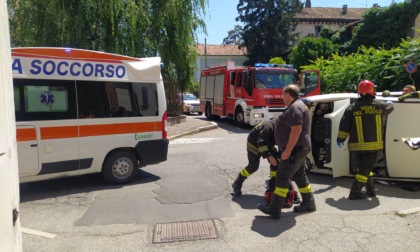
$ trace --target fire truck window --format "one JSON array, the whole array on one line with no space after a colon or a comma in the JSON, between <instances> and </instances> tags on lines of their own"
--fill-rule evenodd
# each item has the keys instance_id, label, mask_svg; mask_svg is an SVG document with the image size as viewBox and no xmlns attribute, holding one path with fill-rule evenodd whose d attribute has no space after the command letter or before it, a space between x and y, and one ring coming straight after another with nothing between
<instances>
[{"instance_id":1,"label":"fire truck window","mask_svg":"<svg viewBox=\"0 0 420 252\"><path fill-rule=\"evenodd\" d=\"M243 78L243 73L237 73L238 80L236 84L237 87L241 87L242 86Z\"/></svg>"},{"instance_id":2,"label":"fire truck window","mask_svg":"<svg viewBox=\"0 0 420 252\"><path fill-rule=\"evenodd\" d=\"M231 74L231 80L230 84L233 85L235 85L236 75L235 71L234 73L233 71Z\"/></svg>"},{"instance_id":3,"label":"fire truck window","mask_svg":"<svg viewBox=\"0 0 420 252\"><path fill-rule=\"evenodd\" d=\"M244 82L244 88L248 94L249 95L251 96L252 94L252 83L251 79L252 80L249 76L250 75L247 75Z\"/></svg>"}]
</instances>

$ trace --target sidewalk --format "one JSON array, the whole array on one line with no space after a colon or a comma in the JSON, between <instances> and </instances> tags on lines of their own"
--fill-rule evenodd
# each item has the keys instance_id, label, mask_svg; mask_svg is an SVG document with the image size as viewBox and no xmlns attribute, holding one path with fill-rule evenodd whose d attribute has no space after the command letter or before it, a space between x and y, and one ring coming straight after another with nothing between
<instances>
[{"instance_id":1,"label":"sidewalk","mask_svg":"<svg viewBox=\"0 0 420 252\"><path fill-rule=\"evenodd\" d=\"M175 120L179 123L174 124L168 122L168 128L167 126L168 134L168 139L171 140L187 135L196 134L204 131L218 128L217 123L208 120L204 117L195 115L190 115L186 116L181 116L179 120Z\"/></svg>"}]
</instances>

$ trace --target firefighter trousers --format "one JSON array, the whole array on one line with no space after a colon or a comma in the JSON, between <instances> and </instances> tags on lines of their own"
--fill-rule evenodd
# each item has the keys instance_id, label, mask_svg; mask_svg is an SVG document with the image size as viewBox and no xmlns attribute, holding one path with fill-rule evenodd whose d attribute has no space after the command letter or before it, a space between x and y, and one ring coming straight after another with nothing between
<instances>
[{"instance_id":1,"label":"firefighter trousers","mask_svg":"<svg viewBox=\"0 0 420 252\"><path fill-rule=\"evenodd\" d=\"M282 160L279 165L277 169L276 178L276 189L279 188L286 189L286 187L288 191L289 185L289 179L293 178L293 179L300 190L307 187L310 191L310 184L307 177L305 169L306 156L310 151L309 149L295 148L292 152L291 157L287 160Z\"/></svg>"},{"instance_id":2,"label":"firefighter trousers","mask_svg":"<svg viewBox=\"0 0 420 252\"><path fill-rule=\"evenodd\" d=\"M253 152L254 151L247 150L248 164L242 172L241 170L241 175L245 177L247 177L251 175L259 169L261 154ZM277 170L277 166L272 166L270 163L270 171L275 171Z\"/></svg>"},{"instance_id":3,"label":"firefighter trousers","mask_svg":"<svg viewBox=\"0 0 420 252\"><path fill-rule=\"evenodd\" d=\"M378 152L376 151L356 151L358 152L353 152L353 156L355 159L357 166L357 171L356 180L357 180L362 183L366 183L368 178L370 175L375 165L376 165Z\"/></svg>"}]
</instances>

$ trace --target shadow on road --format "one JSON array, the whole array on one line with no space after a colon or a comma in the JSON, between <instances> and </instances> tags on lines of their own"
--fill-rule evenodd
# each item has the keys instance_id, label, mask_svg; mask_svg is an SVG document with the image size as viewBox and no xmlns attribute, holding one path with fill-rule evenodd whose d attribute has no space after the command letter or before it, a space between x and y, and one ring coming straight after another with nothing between
<instances>
[{"instance_id":1,"label":"shadow on road","mask_svg":"<svg viewBox=\"0 0 420 252\"><path fill-rule=\"evenodd\" d=\"M263 196L246 194L239 197L237 196L233 193L231 193L232 197L232 201L240 205L242 209L256 209L258 203L265 203L265 200Z\"/></svg>"},{"instance_id":2,"label":"shadow on road","mask_svg":"<svg viewBox=\"0 0 420 252\"><path fill-rule=\"evenodd\" d=\"M327 198L325 202L327 204L340 210L346 211L359 210L369 210L378 207L380 204L378 198L369 198L362 200L350 200L344 197L337 200L336 200L332 198Z\"/></svg>"},{"instance_id":3,"label":"shadow on road","mask_svg":"<svg viewBox=\"0 0 420 252\"><path fill-rule=\"evenodd\" d=\"M49 198L53 198L68 195L104 190L109 190L116 189L133 185L144 184L150 183L159 180L160 177L140 169L135 179L129 183L122 185L115 185L107 184L102 177L101 174L94 174L84 175L77 177L64 178L45 181L35 182L20 184L20 202L27 202Z\"/></svg>"},{"instance_id":4,"label":"shadow on road","mask_svg":"<svg viewBox=\"0 0 420 252\"><path fill-rule=\"evenodd\" d=\"M297 224L295 218L296 214L292 212L285 212L281 214L281 220L276 220L267 215L263 216L256 216L252 223L251 230L260 234L265 237L276 237L288 230L292 228Z\"/></svg>"}]
</instances>

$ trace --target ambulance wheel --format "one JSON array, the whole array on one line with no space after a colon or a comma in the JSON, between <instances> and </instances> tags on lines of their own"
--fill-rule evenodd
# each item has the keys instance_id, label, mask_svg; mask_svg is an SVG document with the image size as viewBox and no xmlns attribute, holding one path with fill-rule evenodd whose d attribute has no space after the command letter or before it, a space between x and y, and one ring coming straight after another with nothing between
<instances>
[{"instance_id":1,"label":"ambulance wheel","mask_svg":"<svg viewBox=\"0 0 420 252\"><path fill-rule=\"evenodd\" d=\"M123 184L128 182L132 180L136 176L138 169L138 160L136 156L132 152L124 150L125 151L118 151L111 154L107 157L103 165L102 172L104 179L108 182L112 184Z\"/></svg>"},{"instance_id":2,"label":"ambulance wheel","mask_svg":"<svg viewBox=\"0 0 420 252\"><path fill-rule=\"evenodd\" d=\"M244 113L241 107L237 107L235 111L235 113L234 120L237 126L243 128L247 125L245 125Z\"/></svg>"}]
</instances>

